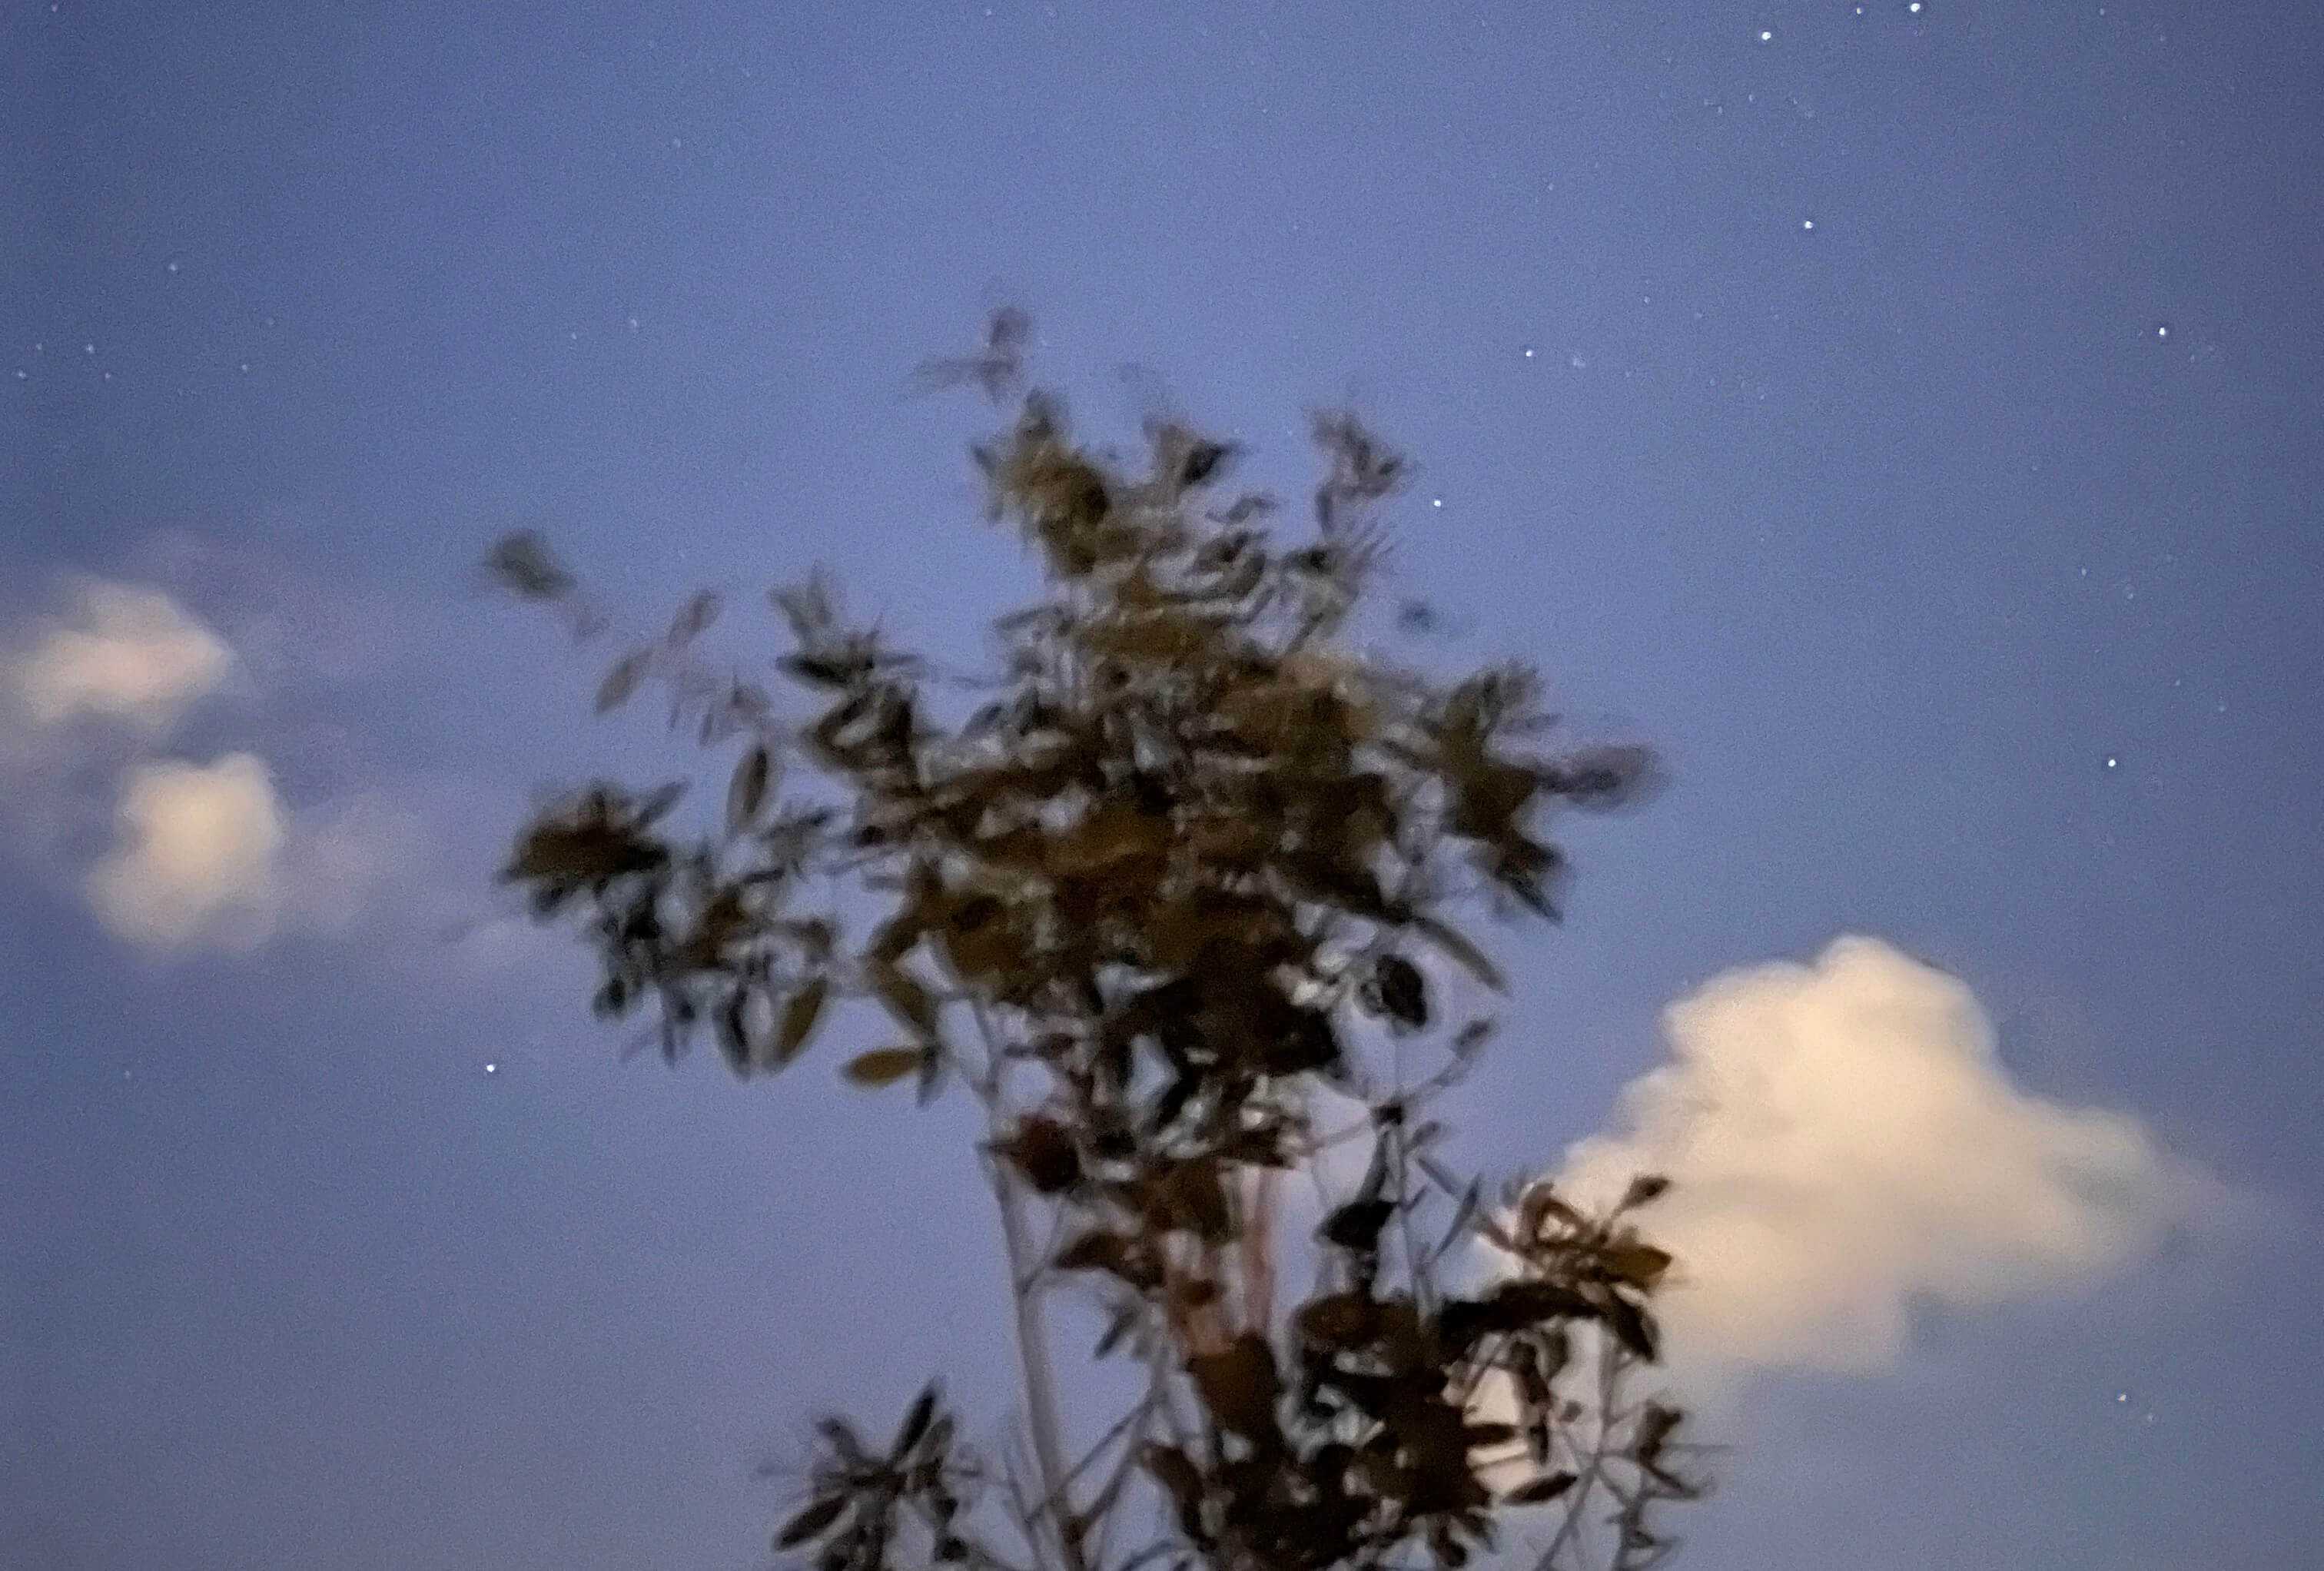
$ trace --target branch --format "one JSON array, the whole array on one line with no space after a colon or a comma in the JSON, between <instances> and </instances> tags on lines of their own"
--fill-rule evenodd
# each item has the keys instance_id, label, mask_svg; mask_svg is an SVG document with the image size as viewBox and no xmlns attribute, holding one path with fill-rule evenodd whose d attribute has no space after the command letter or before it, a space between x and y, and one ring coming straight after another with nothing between
<instances>
[{"instance_id":1,"label":"branch","mask_svg":"<svg viewBox=\"0 0 2324 1571\"><path fill-rule=\"evenodd\" d=\"M1065 1571L1088 1571L1068 1492L1068 1476L1062 1452L1057 1400L1038 1298L1038 1282L1027 1274L1033 1266L1031 1244L1021 1206L1023 1189L1017 1177L1006 1163L988 1154L984 1165L999 1206L1014 1308L1015 1325L1026 1391L1028 1426L1041 1481L1041 1495ZM997 1079L1002 1058L998 1036L980 1002L973 1012Z\"/></svg>"}]
</instances>

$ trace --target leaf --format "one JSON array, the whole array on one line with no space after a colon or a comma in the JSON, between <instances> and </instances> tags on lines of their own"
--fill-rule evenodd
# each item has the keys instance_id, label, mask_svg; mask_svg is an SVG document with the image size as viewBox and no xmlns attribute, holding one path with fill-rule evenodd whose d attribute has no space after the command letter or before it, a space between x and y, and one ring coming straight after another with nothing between
<instances>
[{"instance_id":1,"label":"leaf","mask_svg":"<svg viewBox=\"0 0 2324 1571\"><path fill-rule=\"evenodd\" d=\"M1233 1234L1232 1216L1221 1178L1219 1165L1215 1160L1196 1159L1172 1165L1149 1188L1148 1216L1150 1224L1164 1231L1180 1227L1212 1244L1225 1242Z\"/></svg>"},{"instance_id":2,"label":"leaf","mask_svg":"<svg viewBox=\"0 0 2324 1571\"><path fill-rule=\"evenodd\" d=\"M1584 749L1542 771L1542 788L1579 808L1600 811L1616 811L1637 806L1656 795L1665 782L1660 762L1652 749L1637 745L1614 744Z\"/></svg>"},{"instance_id":3,"label":"leaf","mask_svg":"<svg viewBox=\"0 0 2324 1571\"><path fill-rule=\"evenodd\" d=\"M891 1448L891 1461L899 1462L910 1453L927 1433L934 1417L938 1395L937 1386L932 1382L918 1397L902 1422Z\"/></svg>"},{"instance_id":4,"label":"leaf","mask_svg":"<svg viewBox=\"0 0 2324 1571\"><path fill-rule=\"evenodd\" d=\"M634 694L649 667L652 651L640 648L617 661L604 679L595 696L595 712L602 716L620 707Z\"/></svg>"},{"instance_id":5,"label":"leaf","mask_svg":"<svg viewBox=\"0 0 2324 1571\"><path fill-rule=\"evenodd\" d=\"M683 647L708 628L715 620L722 607L722 598L713 591L705 590L694 595L676 614L666 637L667 645L674 649Z\"/></svg>"},{"instance_id":6,"label":"leaf","mask_svg":"<svg viewBox=\"0 0 2324 1571\"><path fill-rule=\"evenodd\" d=\"M915 1074L921 1066L924 1049L917 1047L894 1047L871 1050L857 1056L845 1066L843 1073L857 1085L871 1088L883 1087Z\"/></svg>"},{"instance_id":7,"label":"leaf","mask_svg":"<svg viewBox=\"0 0 2324 1571\"><path fill-rule=\"evenodd\" d=\"M1036 1192L1048 1197L1071 1189L1081 1181L1083 1171L1077 1147L1065 1127L1056 1120L1037 1114L1026 1117L1007 1140L994 1143L995 1152L1008 1159Z\"/></svg>"},{"instance_id":8,"label":"leaf","mask_svg":"<svg viewBox=\"0 0 2324 1571\"><path fill-rule=\"evenodd\" d=\"M1607 1270L1623 1280L1641 1289L1651 1289L1673 1262L1673 1256L1665 1251L1641 1243L1629 1243L1611 1246L1601 1252L1600 1259Z\"/></svg>"},{"instance_id":9,"label":"leaf","mask_svg":"<svg viewBox=\"0 0 2324 1571\"><path fill-rule=\"evenodd\" d=\"M1419 970L1401 956L1385 953L1375 964L1373 979L1379 1003L1385 1012L1400 1026L1413 1030L1425 1028L1429 1018L1425 981Z\"/></svg>"},{"instance_id":10,"label":"leaf","mask_svg":"<svg viewBox=\"0 0 2324 1571\"><path fill-rule=\"evenodd\" d=\"M915 1098L920 1106L929 1106L941 1094L946 1082L949 1059L942 1053L930 1048L923 1049Z\"/></svg>"},{"instance_id":11,"label":"leaf","mask_svg":"<svg viewBox=\"0 0 2324 1571\"><path fill-rule=\"evenodd\" d=\"M1442 1258L1468 1230L1477 1215L1480 1206L1482 1191L1481 1180L1473 1179L1461 1195L1453 1215L1434 1251L1434 1257Z\"/></svg>"},{"instance_id":12,"label":"leaf","mask_svg":"<svg viewBox=\"0 0 2324 1571\"><path fill-rule=\"evenodd\" d=\"M1411 922L1481 983L1498 992L1506 992L1506 979L1498 966L1467 938L1453 928L1430 916L1416 915Z\"/></svg>"},{"instance_id":13,"label":"leaf","mask_svg":"<svg viewBox=\"0 0 2324 1571\"><path fill-rule=\"evenodd\" d=\"M1138 1325L1141 1313L1140 1307L1134 1303L1122 1306L1112 1312L1106 1328L1093 1351L1092 1358L1102 1360L1114 1351Z\"/></svg>"},{"instance_id":14,"label":"leaf","mask_svg":"<svg viewBox=\"0 0 2324 1571\"><path fill-rule=\"evenodd\" d=\"M727 822L730 832L741 831L755 818L764 802L772 771L770 752L763 744L750 748L738 763L730 782L727 802Z\"/></svg>"},{"instance_id":15,"label":"leaf","mask_svg":"<svg viewBox=\"0 0 2324 1571\"><path fill-rule=\"evenodd\" d=\"M1379 1235L1396 1208L1394 1203L1385 1198L1356 1199L1339 1206L1327 1216L1320 1230L1323 1238L1336 1246L1355 1251L1370 1251L1377 1246Z\"/></svg>"},{"instance_id":16,"label":"leaf","mask_svg":"<svg viewBox=\"0 0 2324 1571\"><path fill-rule=\"evenodd\" d=\"M752 1067L748 1012L749 993L738 987L729 994L718 1012L716 1019L721 1045L731 1067L737 1075L747 1077Z\"/></svg>"},{"instance_id":17,"label":"leaf","mask_svg":"<svg viewBox=\"0 0 2324 1571\"><path fill-rule=\"evenodd\" d=\"M1657 1199L1671 1187L1671 1179L1660 1174L1643 1174L1634 1178L1617 1209L1626 1211Z\"/></svg>"},{"instance_id":18,"label":"leaf","mask_svg":"<svg viewBox=\"0 0 2324 1571\"><path fill-rule=\"evenodd\" d=\"M1207 439L1198 439L1188 447L1181 462L1177 477L1180 486L1189 488L1201 485L1218 478L1224 465L1236 456L1237 449L1233 445Z\"/></svg>"},{"instance_id":19,"label":"leaf","mask_svg":"<svg viewBox=\"0 0 2324 1571\"><path fill-rule=\"evenodd\" d=\"M828 983L819 975L809 980L788 1000L779 1027L773 1055L777 1067L788 1063L802 1050L820 1018L828 993Z\"/></svg>"},{"instance_id":20,"label":"leaf","mask_svg":"<svg viewBox=\"0 0 2324 1571\"><path fill-rule=\"evenodd\" d=\"M1051 1268L1061 1271L1101 1270L1143 1291L1157 1284L1159 1279L1149 1259L1141 1256L1130 1238L1101 1229L1091 1229L1066 1244L1055 1255Z\"/></svg>"},{"instance_id":21,"label":"leaf","mask_svg":"<svg viewBox=\"0 0 2324 1571\"><path fill-rule=\"evenodd\" d=\"M1596 1317L1600 1308L1588 1298L1558 1283L1536 1280L1523 1280L1501 1282L1483 1301L1484 1323L1488 1329L1515 1332L1528 1329L1549 1320Z\"/></svg>"},{"instance_id":22,"label":"leaf","mask_svg":"<svg viewBox=\"0 0 2324 1571\"><path fill-rule=\"evenodd\" d=\"M636 822L641 826L650 826L669 813L683 797L687 788L684 781L667 782L639 800L635 811Z\"/></svg>"},{"instance_id":23,"label":"leaf","mask_svg":"<svg viewBox=\"0 0 2324 1571\"><path fill-rule=\"evenodd\" d=\"M1276 1404L1281 1389L1272 1348L1261 1334L1248 1331L1215 1353L1187 1356L1185 1365L1206 1407L1224 1428L1256 1440L1274 1434L1277 1428Z\"/></svg>"},{"instance_id":24,"label":"leaf","mask_svg":"<svg viewBox=\"0 0 2324 1571\"><path fill-rule=\"evenodd\" d=\"M884 1004L900 1021L925 1039L935 1039L937 1030L937 1004L927 987L901 966L874 960L866 968Z\"/></svg>"},{"instance_id":25,"label":"leaf","mask_svg":"<svg viewBox=\"0 0 2324 1571\"><path fill-rule=\"evenodd\" d=\"M1303 1340L1319 1348L1330 1350L1353 1350L1370 1342L1376 1332L1379 1316L1374 1301L1355 1291L1342 1291L1314 1298L1301 1308L1294 1321Z\"/></svg>"},{"instance_id":26,"label":"leaf","mask_svg":"<svg viewBox=\"0 0 2324 1571\"><path fill-rule=\"evenodd\" d=\"M1140 1458L1148 1472L1162 1485L1173 1500L1182 1528L1193 1536L1200 1531L1200 1511L1204 1488L1199 1471L1183 1451L1174 1446L1154 1442L1146 1447Z\"/></svg>"},{"instance_id":27,"label":"leaf","mask_svg":"<svg viewBox=\"0 0 2324 1571\"><path fill-rule=\"evenodd\" d=\"M1683 1420L1683 1414L1677 1409L1656 1402L1648 1402L1638 1419L1633 1444L1633 1455L1643 1467L1657 1468L1670 1437Z\"/></svg>"},{"instance_id":28,"label":"leaf","mask_svg":"<svg viewBox=\"0 0 2324 1571\"><path fill-rule=\"evenodd\" d=\"M1505 1495L1502 1500L1503 1505L1526 1506L1545 1503L1558 1498L1569 1491L1578 1480L1576 1474L1569 1472L1557 1472L1535 1479Z\"/></svg>"},{"instance_id":29,"label":"leaf","mask_svg":"<svg viewBox=\"0 0 2324 1571\"><path fill-rule=\"evenodd\" d=\"M824 1532L835 1521L848 1502L845 1495L831 1495L816 1500L795 1515L779 1529L774 1538L774 1547L779 1549L793 1548Z\"/></svg>"},{"instance_id":30,"label":"leaf","mask_svg":"<svg viewBox=\"0 0 2324 1571\"><path fill-rule=\"evenodd\" d=\"M819 568L802 584L770 590L769 601L788 621L796 639L803 645L817 642L832 626L835 619L828 586Z\"/></svg>"},{"instance_id":31,"label":"leaf","mask_svg":"<svg viewBox=\"0 0 2324 1571\"><path fill-rule=\"evenodd\" d=\"M1644 1362L1652 1363L1657 1359L1658 1339L1654 1323L1640 1308L1617 1294L1609 1295L1603 1317L1624 1347Z\"/></svg>"},{"instance_id":32,"label":"leaf","mask_svg":"<svg viewBox=\"0 0 2324 1571\"><path fill-rule=\"evenodd\" d=\"M504 587L521 597L532 599L556 599L570 592L576 581L558 563L538 531L527 530L513 532L496 542L486 557L486 571Z\"/></svg>"}]
</instances>

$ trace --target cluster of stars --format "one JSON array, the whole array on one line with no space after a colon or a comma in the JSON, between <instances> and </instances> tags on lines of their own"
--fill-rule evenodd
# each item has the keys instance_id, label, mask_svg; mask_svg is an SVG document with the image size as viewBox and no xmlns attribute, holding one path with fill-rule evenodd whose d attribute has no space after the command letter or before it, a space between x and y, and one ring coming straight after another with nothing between
<instances>
[{"instance_id":1,"label":"cluster of stars","mask_svg":"<svg viewBox=\"0 0 2324 1571\"><path fill-rule=\"evenodd\" d=\"M1771 43L1776 35L1772 28L1761 28L1757 34L1757 42L1763 44ZM1923 0L1909 0L1905 8L1910 14L1918 15L1923 11ZM1856 15L1864 15L1865 8L1862 4L1854 5L1853 11ZM2102 7L2099 14L2104 14Z\"/></svg>"}]
</instances>

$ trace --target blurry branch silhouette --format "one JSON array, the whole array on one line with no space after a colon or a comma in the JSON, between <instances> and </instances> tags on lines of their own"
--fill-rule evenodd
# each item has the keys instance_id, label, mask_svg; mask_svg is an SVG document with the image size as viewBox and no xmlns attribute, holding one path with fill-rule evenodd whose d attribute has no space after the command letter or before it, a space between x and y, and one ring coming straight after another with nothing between
<instances>
[{"instance_id":1,"label":"blurry branch silhouette","mask_svg":"<svg viewBox=\"0 0 2324 1571\"><path fill-rule=\"evenodd\" d=\"M602 962L601 1016L647 1015L669 1059L706 1031L737 1077L771 1076L799 1058L842 1006L870 1004L893 1035L841 1067L860 1088L912 1085L923 1104L955 1087L982 1105L1022 1362L1024 1433L996 1462L975 1454L934 1382L881 1444L835 1415L820 1419L803 1501L774 1539L827 1571L950 1563L993 1571L1456 1567L1531 1523L1538 1571L1601 1563L1633 1571L1668 1552L1660 1507L1694 1495L1676 1409L1627 1395L1658 1348L1651 1300L1671 1261L1635 1224L1665 1185L1646 1175L1611 1214L1584 1216L1540 1183L1497 1192L1449 1167L1437 1101L1474 1070L1493 1025L1462 1003L1504 987L1502 969L1452 918L1469 889L1499 910L1559 918L1569 864L1539 826L1547 809L1627 807L1656 782L1654 755L1633 746L1537 750L1553 725L1529 668L1501 663L1446 682L1356 652L1343 635L1370 589L1406 461L1346 411L1312 420L1324 469L1303 539L1270 539L1274 497L1225 490L1241 450L1156 412L1137 473L1077 443L1058 397L1030 391L999 435L971 448L992 521L1014 528L1044 568L1040 595L993 624L999 663L964 718L943 714L927 666L847 618L820 577L770 595L789 641L774 665L807 699L797 721L754 679L696 652L722 605L701 595L605 672L595 707L617 709L651 682L705 746L740 743L711 829L683 836L669 823L684 789L591 784L530 819L501 872L540 920L574 920ZM1126 1361L1139 1391L1109 1428L1075 1449L1064 1430L1047 1312L1065 1289L1096 1303L1105 1326L1088 1359ZM928 362L922 383L1015 397L1030 321L1004 310L974 355ZM510 592L590 624L576 578L530 534L501 541L486 567ZM1310 1240L1281 1227L1285 1175L1326 1188L1326 1155L1362 1160ZM845 935L835 892L871 895L878 919ZM1327 1104L1358 1109L1336 1128L1318 1127Z\"/></svg>"}]
</instances>

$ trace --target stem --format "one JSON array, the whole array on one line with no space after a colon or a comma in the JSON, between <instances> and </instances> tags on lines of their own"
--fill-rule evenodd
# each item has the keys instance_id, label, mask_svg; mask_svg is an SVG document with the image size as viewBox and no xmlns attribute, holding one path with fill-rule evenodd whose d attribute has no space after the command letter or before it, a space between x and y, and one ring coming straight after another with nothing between
<instances>
[{"instance_id":1,"label":"stem","mask_svg":"<svg viewBox=\"0 0 2324 1571\"><path fill-rule=\"evenodd\" d=\"M1088 1571L1068 1488L1068 1475L1062 1450L1056 1391L1038 1299L1038 1268L1022 1206L1023 1191L1017 1176L1000 1160L988 1155L985 1167L1000 1211L1027 1402L1027 1422L1040 1477L1040 1491L1065 1571ZM998 1124L1004 1058L989 1018L980 1004L974 1012L989 1053L991 1095L988 1103Z\"/></svg>"}]
</instances>

